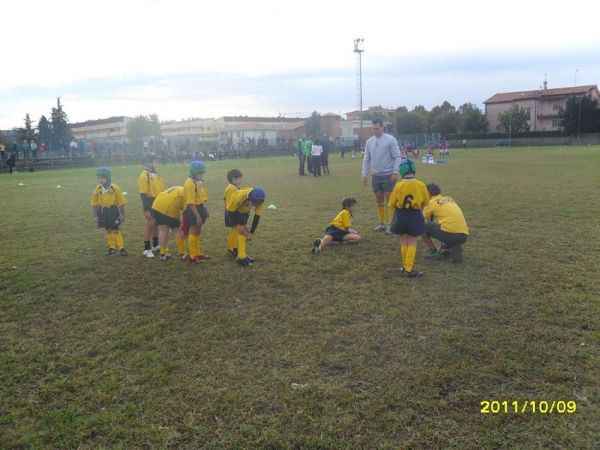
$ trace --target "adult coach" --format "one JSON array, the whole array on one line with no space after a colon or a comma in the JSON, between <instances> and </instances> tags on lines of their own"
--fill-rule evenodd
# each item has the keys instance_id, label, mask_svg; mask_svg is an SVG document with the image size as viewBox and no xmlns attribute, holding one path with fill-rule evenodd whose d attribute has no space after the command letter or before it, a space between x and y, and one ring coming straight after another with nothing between
<instances>
[{"instance_id":1,"label":"adult coach","mask_svg":"<svg viewBox=\"0 0 600 450\"><path fill-rule=\"evenodd\" d=\"M397 140L391 135L384 133L383 121L375 118L372 122L374 136L370 137L366 142L362 170L362 177L363 185L367 187L368 174L371 169L372 177L372 189L375 195L379 224L373 229L379 232L384 231L391 233L389 229L390 218L386 217L387 209L384 205L384 199L389 200L390 195L397 181L398 172L401 160L401 156Z\"/></svg>"},{"instance_id":2,"label":"adult coach","mask_svg":"<svg viewBox=\"0 0 600 450\"><path fill-rule=\"evenodd\" d=\"M424 208L423 213L426 223L426 233L422 236L429 249L425 257L432 258L438 258L441 251L450 251L453 263L458 263L462 262L462 245L467 241L469 232L464 216L460 208L451 197L442 195L440 187L434 183L426 185L430 195L430 200L429 205ZM434 238L442 242L442 247L439 252L431 239Z\"/></svg>"}]
</instances>

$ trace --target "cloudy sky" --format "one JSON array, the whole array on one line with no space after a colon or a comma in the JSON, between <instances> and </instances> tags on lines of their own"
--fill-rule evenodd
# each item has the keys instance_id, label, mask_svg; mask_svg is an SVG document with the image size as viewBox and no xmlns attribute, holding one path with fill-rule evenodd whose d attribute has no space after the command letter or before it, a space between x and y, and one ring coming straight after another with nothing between
<instances>
[{"instance_id":1,"label":"cloudy sky","mask_svg":"<svg viewBox=\"0 0 600 450\"><path fill-rule=\"evenodd\" d=\"M499 2L462 0L421 2L380 1L376 2L305 0L298 2L262 0L244 1L150 0L7 0L2 6L0 49L3 63L0 72L0 129L21 126L26 112L36 121L43 113L48 116L59 95L72 122L113 116L157 113L161 120L229 115L306 115L312 111L342 113L357 109L356 68L353 39L363 37L363 105L406 106L421 104L429 108L447 100L456 105L468 102L479 104L495 93L539 88L546 73L550 88L589 84L600 84L600 1L574 0L558 5L548 1L503 0Z\"/></svg>"}]
</instances>

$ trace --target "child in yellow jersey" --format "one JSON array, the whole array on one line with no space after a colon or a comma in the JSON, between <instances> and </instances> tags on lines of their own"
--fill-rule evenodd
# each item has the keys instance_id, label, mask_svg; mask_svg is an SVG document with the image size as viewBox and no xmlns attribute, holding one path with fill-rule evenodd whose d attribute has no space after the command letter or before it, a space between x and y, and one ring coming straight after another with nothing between
<instances>
[{"instance_id":1,"label":"child in yellow jersey","mask_svg":"<svg viewBox=\"0 0 600 450\"><path fill-rule=\"evenodd\" d=\"M167 247L169 228L175 236L175 243L182 259L187 259L185 243L181 226L181 216L184 208L185 198L185 191L183 187L175 186L162 192L157 196L152 205L152 214L157 223L159 231L160 253L160 259L165 261L171 258Z\"/></svg>"},{"instance_id":2,"label":"child in yellow jersey","mask_svg":"<svg viewBox=\"0 0 600 450\"><path fill-rule=\"evenodd\" d=\"M237 227L232 225L228 212L226 208L228 202L233 194L238 191L243 175L238 169L232 169L227 174L228 184L224 192L224 203L225 209L224 218L225 226L230 228L227 243L227 254L232 257L237 257Z\"/></svg>"},{"instance_id":3,"label":"child in yellow jersey","mask_svg":"<svg viewBox=\"0 0 600 450\"><path fill-rule=\"evenodd\" d=\"M95 188L92 194L91 203L93 218L98 227L104 228L106 232L106 240L109 248L106 255L113 255L117 253L117 248L120 256L128 256L119 227L125 220L125 214L124 207L126 200L121 190L117 185L112 183L112 178L110 169L106 167L101 167L96 170L96 175L100 184Z\"/></svg>"},{"instance_id":4,"label":"child in yellow jersey","mask_svg":"<svg viewBox=\"0 0 600 450\"><path fill-rule=\"evenodd\" d=\"M415 178L416 166L411 159L403 159L400 164L399 171L402 178L395 186L390 196L388 205L390 214L393 219L390 229L392 233L400 235L401 253L403 265L402 272L411 278L423 275L423 272L413 270L418 237L425 233L425 225L422 210L429 202L430 197L425 184Z\"/></svg>"},{"instance_id":5,"label":"child in yellow jersey","mask_svg":"<svg viewBox=\"0 0 600 450\"><path fill-rule=\"evenodd\" d=\"M201 264L210 258L206 255L203 255L201 251L200 235L201 227L209 216L206 204L208 199L203 180L204 174L207 169L203 161L193 161L190 166L189 171L189 176L183 186L185 194L184 211L185 218L189 226L189 231L188 242L190 262L194 264Z\"/></svg>"},{"instance_id":6,"label":"child in yellow jersey","mask_svg":"<svg viewBox=\"0 0 600 450\"><path fill-rule=\"evenodd\" d=\"M319 254L323 247L329 245L332 241L343 242L350 244L357 244L363 239L356 231L351 228L351 221L357 206L357 202L355 198L348 197L343 199L342 205L342 209L326 229L323 238L317 238L313 243L311 253L316 256Z\"/></svg>"},{"instance_id":7,"label":"child in yellow jersey","mask_svg":"<svg viewBox=\"0 0 600 450\"><path fill-rule=\"evenodd\" d=\"M153 251L159 251L158 227L156 221L152 216L152 205L155 199L164 189L164 183L162 178L156 171L158 163L158 158L156 154L150 153L144 157L144 169L138 179L138 190L141 196L142 204L145 218L144 233L144 247L143 256L150 258L154 257ZM152 237L152 247L150 240Z\"/></svg>"},{"instance_id":8,"label":"child in yellow jersey","mask_svg":"<svg viewBox=\"0 0 600 450\"><path fill-rule=\"evenodd\" d=\"M263 189L258 188L250 188L240 189L232 194L226 205L226 208L231 225L236 228L237 234L237 263L243 266L251 266L255 259L246 255L246 242L253 239L263 210L266 195ZM250 230L248 230L247 223L252 209L254 209L254 215L252 224Z\"/></svg>"}]
</instances>

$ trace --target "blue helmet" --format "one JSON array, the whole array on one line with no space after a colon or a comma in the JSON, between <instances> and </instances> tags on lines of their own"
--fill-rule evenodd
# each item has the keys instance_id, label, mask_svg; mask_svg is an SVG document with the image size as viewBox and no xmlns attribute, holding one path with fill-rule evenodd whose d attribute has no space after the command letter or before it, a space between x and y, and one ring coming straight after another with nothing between
<instances>
[{"instance_id":1,"label":"blue helmet","mask_svg":"<svg viewBox=\"0 0 600 450\"><path fill-rule=\"evenodd\" d=\"M399 172L402 177L404 177L407 173L411 173L416 174L416 165L412 160L408 159L403 159L405 160L402 160L399 168Z\"/></svg>"},{"instance_id":2,"label":"blue helmet","mask_svg":"<svg viewBox=\"0 0 600 450\"><path fill-rule=\"evenodd\" d=\"M98 167L96 171L96 175L97 177L101 176L106 178L107 182L111 183L111 170L107 167Z\"/></svg>"},{"instance_id":3,"label":"blue helmet","mask_svg":"<svg viewBox=\"0 0 600 450\"><path fill-rule=\"evenodd\" d=\"M265 191L262 189L257 187L252 190L248 195L248 199L254 203L259 203L264 202L264 201L266 197Z\"/></svg>"},{"instance_id":4,"label":"blue helmet","mask_svg":"<svg viewBox=\"0 0 600 450\"><path fill-rule=\"evenodd\" d=\"M197 161L192 161L192 162L189 169L189 174L190 176L195 178L197 175L202 174L206 172L207 168L206 164L202 161L196 160Z\"/></svg>"}]
</instances>

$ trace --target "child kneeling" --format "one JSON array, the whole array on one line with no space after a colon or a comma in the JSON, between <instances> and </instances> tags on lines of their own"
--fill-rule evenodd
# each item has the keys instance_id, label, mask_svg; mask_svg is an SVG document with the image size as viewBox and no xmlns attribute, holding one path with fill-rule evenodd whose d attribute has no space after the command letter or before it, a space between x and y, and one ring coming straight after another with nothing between
<instances>
[{"instance_id":1,"label":"child kneeling","mask_svg":"<svg viewBox=\"0 0 600 450\"><path fill-rule=\"evenodd\" d=\"M351 244L357 244L363 239L356 231L351 228L351 219L356 209L357 201L353 198L348 197L343 199L342 208L343 208L329 225L325 231L323 238L317 238L313 243L313 247L311 251L313 255L317 256L324 246L329 245L332 241L339 242L343 242Z\"/></svg>"}]
</instances>

